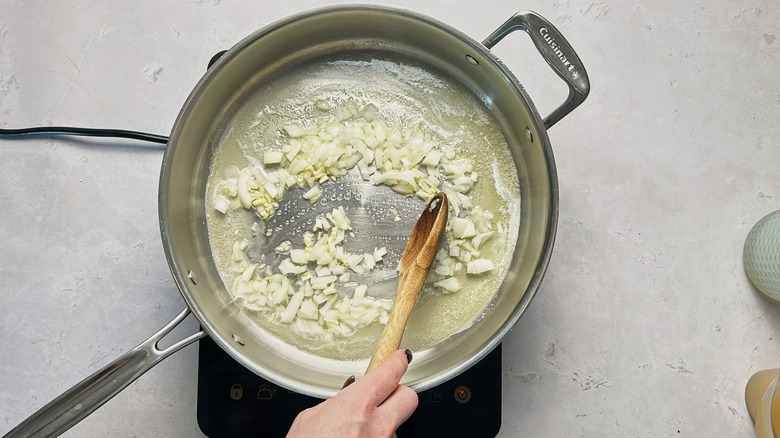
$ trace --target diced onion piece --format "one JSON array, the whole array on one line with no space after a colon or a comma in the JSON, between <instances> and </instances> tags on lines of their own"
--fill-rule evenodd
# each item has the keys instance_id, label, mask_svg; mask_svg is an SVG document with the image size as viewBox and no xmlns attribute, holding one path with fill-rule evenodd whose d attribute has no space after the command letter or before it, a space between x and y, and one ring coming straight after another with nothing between
<instances>
[{"instance_id":1,"label":"diced onion piece","mask_svg":"<svg viewBox=\"0 0 780 438\"><path fill-rule=\"evenodd\" d=\"M459 239L469 238L474 236L477 234L473 222L467 218L454 217L450 221L452 228L453 236Z\"/></svg>"},{"instance_id":2,"label":"diced onion piece","mask_svg":"<svg viewBox=\"0 0 780 438\"><path fill-rule=\"evenodd\" d=\"M279 191L276 185L270 181L267 181L263 183L263 187L268 195L272 198L276 198L279 192Z\"/></svg>"},{"instance_id":3,"label":"diced onion piece","mask_svg":"<svg viewBox=\"0 0 780 438\"><path fill-rule=\"evenodd\" d=\"M323 315L323 319L328 322L338 322L341 315L341 313L337 310L326 310L325 312L321 312Z\"/></svg>"},{"instance_id":4,"label":"diced onion piece","mask_svg":"<svg viewBox=\"0 0 780 438\"><path fill-rule=\"evenodd\" d=\"M444 289L449 292L456 292L461 289L461 285L455 277L449 277L434 283L434 285Z\"/></svg>"},{"instance_id":5,"label":"diced onion piece","mask_svg":"<svg viewBox=\"0 0 780 438\"><path fill-rule=\"evenodd\" d=\"M312 203L316 202L321 198L322 194L320 189L319 186L315 186L313 187L303 194L303 198L304 198L308 200Z\"/></svg>"},{"instance_id":6,"label":"diced onion piece","mask_svg":"<svg viewBox=\"0 0 780 438\"><path fill-rule=\"evenodd\" d=\"M316 290L320 290L324 289L328 286L336 281L336 277L331 275L330 276L320 277L315 277L311 279L311 286Z\"/></svg>"},{"instance_id":7,"label":"diced onion piece","mask_svg":"<svg viewBox=\"0 0 780 438\"><path fill-rule=\"evenodd\" d=\"M296 274L299 272L298 269L289 258L287 258L281 261L279 265L279 271L283 274L287 275L288 274Z\"/></svg>"},{"instance_id":8,"label":"diced onion piece","mask_svg":"<svg viewBox=\"0 0 780 438\"><path fill-rule=\"evenodd\" d=\"M298 264L304 265L308 263L308 258L305 250L301 249L293 249L289 251L290 257L293 263Z\"/></svg>"},{"instance_id":9,"label":"diced onion piece","mask_svg":"<svg viewBox=\"0 0 780 438\"><path fill-rule=\"evenodd\" d=\"M270 300L273 305L277 305L282 303L286 299L288 295L286 289L282 288L281 283L273 282L269 291L271 293Z\"/></svg>"},{"instance_id":10,"label":"diced onion piece","mask_svg":"<svg viewBox=\"0 0 780 438\"><path fill-rule=\"evenodd\" d=\"M292 245L290 241L284 241L280 243L280 245L275 248L275 251L281 253L289 252L291 249Z\"/></svg>"},{"instance_id":11,"label":"diced onion piece","mask_svg":"<svg viewBox=\"0 0 780 438\"><path fill-rule=\"evenodd\" d=\"M234 285L234 290L233 288L235 294L241 296L249 294L253 292L253 289L250 282L245 281L240 277L238 277Z\"/></svg>"},{"instance_id":12,"label":"diced onion piece","mask_svg":"<svg viewBox=\"0 0 780 438\"><path fill-rule=\"evenodd\" d=\"M222 192L226 195L230 197L236 197L237 195L237 183L233 180L226 182L222 187Z\"/></svg>"},{"instance_id":13,"label":"diced onion piece","mask_svg":"<svg viewBox=\"0 0 780 438\"><path fill-rule=\"evenodd\" d=\"M473 237L471 241L472 246L476 249L479 249L486 241L490 240L493 236L494 232L492 230L482 233L480 233Z\"/></svg>"},{"instance_id":14,"label":"diced onion piece","mask_svg":"<svg viewBox=\"0 0 780 438\"><path fill-rule=\"evenodd\" d=\"M373 270L375 266L376 261L373 256L373 254L369 254L367 253L365 254L364 255L363 264L365 268L369 270Z\"/></svg>"},{"instance_id":15,"label":"diced onion piece","mask_svg":"<svg viewBox=\"0 0 780 438\"><path fill-rule=\"evenodd\" d=\"M291 162L301 150L302 146L300 141L294 139L286 144L286 148L283 148L283 152L285 153L285 157Z\"/></svg>"},{"instance_id":16,"label":"diced onion piece","mask_svg":"<svg viewBox=\"0 0 780 438\"><path fill-rule=\"evenodd\" d=\"M318 277L323 277L330 276L331 274L331 270L329 266L323 265L322 266L318 266L315 270L316 273Z\"/></svg>"},{"instance_id":17,"label":"diced onion piece","mask_svg":"<svg viewBox=\"0 0 780 438\"><path fill-rule=\"evenodd\" d=\"M319 311L319 307L315 303L313 300L309 299L310 300L303 301L297 313L298 316L303 318L310 319L317 319Z\"/></svg>"},{"instance_id":18,"label":"diced onion piece","mask_svg":"<svg viewBox=\"0 0 780 438\"><path fill-rule=\"evenodd\" d=\"M373 120L375 118L378 113L378 109L374 104L370 103L369 104L362 108L360 112L360 116L369 121Z\"/></svg>"},{"instance_id":19,"label":"diced onion piece","mask_svg":"<svg viewBox=\"0 0 780 438\"><path fill-rule=\"evenodd\" d=\"M267 289L268 282L264 280L262 281L254 281L252 282L252 286L253 290L260 293L264 293L268 290Z\"/></svg>"},{"instance_id":20,"label":"diced onion piece","mask_svg":"<svg viewBox=\"0 0 780 438\"><path fill-rule=\"evenodd\" d=\"M335 226L343 230L351 230L351 223L347 216L345 211L343 207L339 207L338 209L334 209L327 217L333 224Z\"/></svg>"},{"instance_id":21,"label":"diced onion piece","mask_svg":"<svg viewBox=\"0 0 780 438\"><path fill-rule=\"evenodd\" d=\"M452 265L453 264L445 264L441 263L435 266L434 272L442 276L446 276L453 275L455 269L451 269Z\"/></svg>"},{"instance_id":22,"label":"diced onion piece","mask_svg":"<svg viewBox=\"0 0 780 438\"><path fill-rule=\"evenodd\" d=\"M493 262L489 259L480 258L482 259L475 259L468 262L467 267L467 274L479 274L493 270L495 267Z\"/></svg>"},{"instance_id":23,"label":"diced onion piece","mask_svg":"<svg viewBox=\"0 0 780 438\"><path fill-rule=\"evenodd\" d=\"M249 282L252 278L257 267L257 264L250 264L244 271L242 274L242 279L247 282Z\"/></svg>"},{"instance_id":24,"label":"diced onion piece","mask_svg":"<svg viewBox=\"0 0 780 438\"><path fill-rule=\"evenodd\" d=\"M299 333L313 337L319 336L326 335L325 329L315 320L311 319L305 319L297 318L293 323L293 330Z\"/></svg>"},{"instance_id":25,"label":"diced onion piece","mask_svg":"<svg viewBox=\"0 0 780 438\"><path fill-rule=\"evenodd\" d=\"M421 164L428 166L437 166L443 155L440 151L436 150L431 150L425 157L422 161Z\"/></svg>"},{"instance_id":26,"label":"diced onion piece","mask_svg":"<svg viewBox=\"0 0 780 438\"><path fill-rule=\"evenodd\" d=\"M462 241L454 239L449 242L448 255L452 257L459 257L460 253L460 245Z\"/></svg>"},{"instance_id":27,"label":"diced onion piece","mask_svg":"<svg viewBox=\"0 0 780 438\"><path fill-rule=\"evenodd\" d=\"M337 120L340 121L346 120L352 117L352 113L345 107L339 107L334 114Z\"/></svg>"},{"instance_id":28,"label":"diced onion piece","mask_svg":"<svg viewBox=\"0 0 780 438\"><path fill-rule=\"evenodd\" d=\"M391 185L390 188L394 191L403 195L408 196L413 196L415 193L415 189L412 187L404 183L405 184L401 184Z\"/></svg>"},{"instance_id":29,"label":"diced onion piece","mask_svg":"<svg viewBox=\"0 0 780 438\"><path fill-rule=\"evenodd\" d=\"M306 169L312 165L306 160L299 157L292 158L292 160L288 168L288 172L292 175L298 175Z\"/></svg>"},{"instance_id":30,"label":"diced onion piece","mask_svg":"<svg viewBox=\"0 0 780 438\"><path fill-rule=\"evenodd\" d=\"M218 211L223 214L226 214L228 209L230 205L230 201L226 198L224 196L220 195L221 196L218 196L215 202L214 208Z\"/></svg>"},{"instance_id":31,"label":"diced onion piece","mask_svg":"<svg viewBox=\"0 0 780 438\"><path fill-rule=\"evenodd\" d=\"M367 285L363 284L356 286L353 296L353 304L358 304L363 301L364 298L367 290Z\"/></svg>"},{"instance_id":32,"label":"diced onion piece","mask_svg":"<svg viewBox=\"0 0 780 438\"><path fill-rule=\"evenodd\" d=\"M265 151L264 154L263 163L267 165L270 164L277 164L281 163L284 156L284 153L281 151Z\"/></svg>"},{"instance_id":33,"label":"diced onion piece","mask_svg":"<svg viewBox=\"0 0 780 438\"><path fill-rule=\"evenodd\" d=\"M245 209L252 209L252 197L249 192L247 185L250 175L245 172L240 172L238 177L237 190L237 194L240 202Z\"/></svg>"},{"instance_id":34,"label":"diced onion piece","mask_svg":"<svg viewBox=\"0 0 780 438\"><path fill-rule=\"evenodd\" d=\"M280 321L284 323L292 322L295 317L297 312L303 301L304 295L302 291L298 291L293 295L288 304L285 310L281 313L280 317Z\"/></svg>"},{"instance_id":35,"label":"diced onion piece","mask_svg":"<svg viewBox=\"0 0 780 438\"><path fill-rule=\"evenodd\" d=\"M297 125L289 124L283 126L284 131L286 131L289 136L295 138L301 137L305 135L305 130L299 126Z\"/></svg>"},{"instance_id":36,"label":"diced onion piece","mask_svg":"<svg viewBox=\"0 0 780 438\"><path fill-rule=\"evenodd\" d=\"M339 163L346 169L350 169L357 165L363 157L361 153L357 152L347 156L343 156L339 159Z\"/></svg>"},{"instance_id":37,"label":"diced onion piece","mask_svg":"<svg viewBox=\"0 0 780 438\"><path fill-rule=\"evenodd\" d=\"M412 173L408 171L388 171L374 176L371 182L375 185L384 184L392 186L401 184L402 183L406 184L415 190L416 190L417 186Z\"/></svg>"},{"instance_id":38,"label":"diced onion piece","mask_svg":"<svg viewBox=\"0 0 780 438\"><path fill-rule=\"evenodd\" d=\"M369 181L372 172L368 164L363 160L361 160L356 163L360 172L361 176L364 181Z\"/></svg>"},{"instance_id":39,"label":"diced onion piece","mask_svg":"<svg viewBox=\"0 0 780 438\"><path fill-rule=\"evenodd\" d=\"M347 261L348 267L354 270L356 270L358 266L362 261L364 256L355 254L356 255L351 255L347 257Z\"/></svg>"}]
</instances>

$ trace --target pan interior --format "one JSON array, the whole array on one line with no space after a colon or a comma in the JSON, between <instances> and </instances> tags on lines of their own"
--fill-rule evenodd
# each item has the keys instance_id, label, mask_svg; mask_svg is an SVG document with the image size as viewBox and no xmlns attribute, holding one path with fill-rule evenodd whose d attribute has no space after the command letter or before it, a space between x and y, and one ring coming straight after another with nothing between
<instances>
[{"instance_id":1,"label":"pan interior","mask_svg":"<svg viewBox=\"0 0 780 438\"><path fill-rule=\"evenodd\" d=\"M378 109L377 117L402 130L417 126L439 139L442 151L466 158L473 164L479 177L477 185L468 192L475 204L493 213L495 226L502 231L480 249L480 253L494 261L496 268L490 274L460 276L462 290L446 295L428 282L410 318L403 345L415 351L426 350L469 326L490 302L509 268L519 227L520 196L517 172L504 135L482 102L457 82L421 63L408 58L372 50L347 52L315 59L267 80L246 95L217 136L217 146L213 151L206 205L209 241L217 267L226 285L232 285L238 275L232 272L234 242L245 239L251 243L247 252L252 261L276 267L288 254L274 250L288 240L294 247L303 248L302 234L313 229L316 219L342 206L353 224L343 248L351 254L372 253L375 248L386 248L388 252L374 270L364 275L350 271L351 281L368 285L368 295L393 300L397 284L397 267L410 233L425 204L422 199L396 193L387 186L364 181L356 166L348 175L319 185L324 197L313 204L301 196L307 188L293 187L286 192L278 208L270 218L263 220L253 211L241 209L223 215L213 207L225 180L235 177L241 168L260 165L264 151L280 149L281 127L291 123L309 126L332 112L316 109L314 102L327 102L332 108L350 102L361 108L371 104ZM321 337L307 338L290 330L290 325L274 321L267 312L245 311L259 326L283 340L304 350L330 359L363 360L371 356L382 327L374 323L353 335L326 341ZM338 294L351 297L352 289L341 288Z\"/></svg>"}]
</instances>

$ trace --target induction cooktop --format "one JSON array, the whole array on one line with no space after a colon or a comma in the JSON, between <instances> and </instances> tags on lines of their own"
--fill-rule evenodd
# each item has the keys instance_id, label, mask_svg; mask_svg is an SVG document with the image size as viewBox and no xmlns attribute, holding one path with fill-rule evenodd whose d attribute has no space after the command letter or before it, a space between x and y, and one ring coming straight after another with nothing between
<instances>
[{"instance_id":1,"label":"induction cooktop","mask_svg":"<svg viewBox=\"0 0 780 438\"><path fill-rule=\"evenodd\" d=\"M244 437L284 437L298 413L321 402L321 400L297 393L278 386L256 375L234 360L212 340L207 337L199 342L199 357L197 411L198 424L202 432L211 438ZM415 412L397 431L397 437L467 436L479 438L496 436L501 426L501 344L488 355L469 369L449 381L419 393L419 405Z\"/></svg>"}]
</instances>

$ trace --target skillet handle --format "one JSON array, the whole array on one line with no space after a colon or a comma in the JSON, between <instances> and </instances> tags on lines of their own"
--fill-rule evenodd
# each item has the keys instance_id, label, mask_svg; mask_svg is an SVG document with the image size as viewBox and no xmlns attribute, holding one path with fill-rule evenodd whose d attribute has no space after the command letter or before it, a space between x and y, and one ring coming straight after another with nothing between
<instances>
[{"instance_id":1,"label":"skillet handle","mask_svg":"<svg viewBox=\"0 0 780 438\"><path fill-rule=\"evenodd\" d=\"M507 35L518 30L522 30L528 33L537 49L548 64L566 83L569 89L569 94L565 102L552 112L543 120L544 126L548 129L560 120L583 102L589 93L590 86L587 74L583 64L569 43L551 23L533 11L524 11L516 14L508 20L482 42L483 45L490 49Z\"/></svg>"},{"instance_id":2,"label":"skillet handle","mask_svg":"<svg viewBox=\"0 0 780 438\"><path fill-rule=\"evenodd\" d=\"M38 437L51 437L60 435L94 411L163 359L206 335L205 331L198 332L164 349L158 348L157 343L183 320L190 312L188 307L163 328L147 340L74 386L49 403L10 431L4 438Z\"/></svg>"}]
</instances>

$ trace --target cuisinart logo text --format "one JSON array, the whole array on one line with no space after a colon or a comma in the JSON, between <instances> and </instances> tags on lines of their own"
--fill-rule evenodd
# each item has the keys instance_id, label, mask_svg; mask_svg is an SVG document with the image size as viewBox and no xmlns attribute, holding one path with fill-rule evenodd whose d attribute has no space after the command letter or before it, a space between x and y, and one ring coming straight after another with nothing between
<instances>
[{"instance_id":1,"label":"cuisinart logo text","mask_svg":"<svg viewBox=\"0 0 780 438\"><path fill-rule=\"evenodd\" d=\"M575 68L559 48L558 44L556 44L554 38L551 37L547 28L543 27L538 30L540 34L567 69L574 78L578 78L578 73Z\"/></svg>"}]
</instances>

